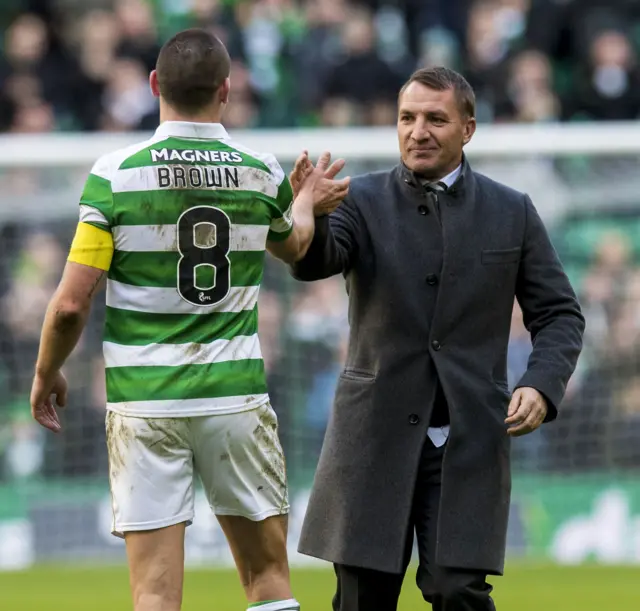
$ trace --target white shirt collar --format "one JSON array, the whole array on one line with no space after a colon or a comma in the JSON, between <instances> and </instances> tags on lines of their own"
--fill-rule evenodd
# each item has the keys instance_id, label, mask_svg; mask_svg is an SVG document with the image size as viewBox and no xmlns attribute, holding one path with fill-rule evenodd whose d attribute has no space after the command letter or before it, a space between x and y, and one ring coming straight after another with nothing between
<instances>
[{"instance_id":1,"label":"white shirt collar","mask_svg":"<svg viewBox=\"0 0 640 611\"><path fill-rule=\"evenodd\" d=\"M457 168L443 178L438 181L432 181L424 179L421 181L423 185L426 185L438 183L444 183L448 189L454 184L460 175L462 171L462 163Z\"/></svg>"},{"instance_id":2,"label":"white shirt collar","mask_svg":"<svg viewBox=\"0 0 640 611\"><path fill-rule=\"evenodd\" d=\"M180 121L165 121L156 129L155 136L163 138L172 137L196 139L228 139L228 134L224 127L218 123L208 123Z\"/></svg>"},{"instance_id":3,"label":"white shirt collar","mask_svg":"<svg viewBox=\"0 0 640 611\"><path fill-rule=\"evenodd\" d=\"M462 163L457 168L450 173L438 182L442 182L449 188L455 183L459 176L462 170Z\"/></svg>"}]
</instances>

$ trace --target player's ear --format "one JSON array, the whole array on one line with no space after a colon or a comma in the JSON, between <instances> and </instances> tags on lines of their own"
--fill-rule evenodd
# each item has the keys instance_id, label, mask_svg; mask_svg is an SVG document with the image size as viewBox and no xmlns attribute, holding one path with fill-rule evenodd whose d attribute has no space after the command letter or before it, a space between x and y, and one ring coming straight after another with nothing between
<instances>
[{"instance_id":1,"label":"player's ear","mask_svg":"<svg viewBox=\"0 0 640 611\"><path fill-rule=\"evenodd\" d=\"M149 76L149 82L151 91L154 97L160 97L160 93L158 83L157 74L156 70L152 70Z\"/></svg>"},{"instance_id":2,"label":"player's ear","mask_svg":"<svg viewBox=\"0 0 640 611\"><path fill-rule=\"evenodd\" d=\"M221 104L227 104L229 99L230 89L230 79L231 78L227 77L220 86L219 91L219 100Z\"/></svg>"}]
</instances>

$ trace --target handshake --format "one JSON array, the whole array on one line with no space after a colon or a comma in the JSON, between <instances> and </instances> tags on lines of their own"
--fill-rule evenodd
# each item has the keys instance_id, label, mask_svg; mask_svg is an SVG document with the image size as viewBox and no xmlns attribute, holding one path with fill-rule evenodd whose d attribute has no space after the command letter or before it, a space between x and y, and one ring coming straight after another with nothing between
<instances>
[{"instance_id":1,"label":"handshake","mask_svg":"<svg viewBox=\"0 0 640 611\"><path fill-rule=\"evenodd\" d=\"M334 211L348 194L350 179L349 177L337 180L336 177L345 165L345 159L339 159L330 164L331 160L331 155L328 151L321 154L316 165L314 166L305 150L298 158L289 177L293 192L294 201L300 198L299 203L303 201L305 206L312 206L315 217L327 215Z\"/></svg>"}]
</instances>

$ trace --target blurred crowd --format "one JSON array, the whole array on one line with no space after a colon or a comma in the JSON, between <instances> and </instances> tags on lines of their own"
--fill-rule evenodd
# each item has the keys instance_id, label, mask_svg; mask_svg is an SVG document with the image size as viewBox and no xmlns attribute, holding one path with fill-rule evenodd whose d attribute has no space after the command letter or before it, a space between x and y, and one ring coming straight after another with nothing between
<instances>
[{"instance_id":1,"label":"blurred crowd","mask_svg":"<svg viewBox=\"0 0 640 611\"><path fill-rule=\"evenodd\" d=\"M640 34L640 3L628 0L83 0L3 0L0 7L0 130L20 133L62 130L152 130L157 123L157 103L148 90L147 78L163 41L182 28L196 26L210 28L223 39L232 54L232 102L224 122L231 128L288 127L316 125L381 125L394 123L397 88L416 67L438 64L456 68L466 75L478 93L478 116L481 121L524 122L571 120L635 119L640 113L640 73L636 58Z\"/></svg>"}]
</instances>

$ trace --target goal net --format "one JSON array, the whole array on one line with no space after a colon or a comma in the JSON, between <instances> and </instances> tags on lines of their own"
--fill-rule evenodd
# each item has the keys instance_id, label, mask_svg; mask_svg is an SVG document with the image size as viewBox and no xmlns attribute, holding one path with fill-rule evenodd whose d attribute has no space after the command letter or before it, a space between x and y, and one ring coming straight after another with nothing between
<instances>
[{"instance_id":1,"label":"goal net","mask_svg":"<svg viewBox=\"0 0 640 611\"><path fill-rule=\"evenodd\" d=\"M557 249L582 300L587 322L586 347L557 422L513 443L514 487L508 544L510 558L562 562L640 562L640 269L640 125L598 125L588 126L482 126L467 152L475 170L530 194L548 226ZM44 311L59 278L77 219L77 202L87 173L97 156L146 137L145 133L120 135L90 135L5 136L0 141L0 389L0 570L51 561L124 561L123 544L108 533L111 519L104 432L105 391L101 350L102 299L97 299L87 330L66 369L70 385L69 407L63 415L65 433L56 437L30 421L28 395ZM273 405L278 413L292 491L291 546L293 563L310 561L293 553L347 343L346 297L341 277L311 284L295 283L280 263L269 260L260 299L260 334ZM288 171L297 153L306 147L315 158L325 147L348 161L345 173L352 175L390 167L399 161L394 129L371 129L236 133L237 139L253 149L273 151ZM225 565L233 561L203 497L198 495L195 525L188 529L187 556L189 562ZM512 385L525 369L531 343L515 307L509 351L509 380Z\"/></svg>"}]
</instances>

